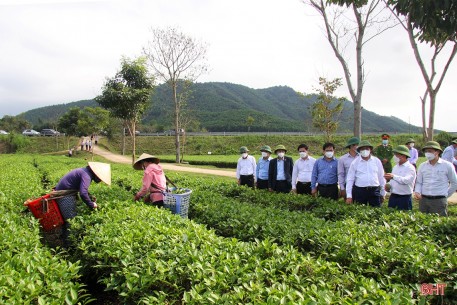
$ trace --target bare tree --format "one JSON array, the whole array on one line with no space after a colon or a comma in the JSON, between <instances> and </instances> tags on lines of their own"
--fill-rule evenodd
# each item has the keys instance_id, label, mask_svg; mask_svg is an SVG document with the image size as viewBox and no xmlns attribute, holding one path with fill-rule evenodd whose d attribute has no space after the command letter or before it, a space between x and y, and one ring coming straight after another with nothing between
<instances>
[{"instance_id":1,"label":"bare tree","mask_svg":"<svg viewBox=\"0 0 457 305\"><path fill-rule=\"evenodd\" d=\"M407 31L409 40L424 80L426 84L426 89L424 95L420 97L422 116L422 124L424 141L429 141L433 140L434 134L434 121L437 96L449 67L457 52L457 41L455 33L450 35L438 30L435 35L425 35L425 38L433 50L433 54L430 59L430 65L429 69L426 68L423 57L420 52L418 42L424 41L424 31L421 29L416 29L409 13L406 16L396 12L389 6L394 14L398 19L403 28ZM447 59L440 74L437 70L437 60L439 56L449 44L454 44L449 51ZM428 126L427 128L426 107L427 100L429 100L429 109Z\"/></svg>"},{"instance_id":2,"label":"bare tree","mask_svg":"<svg viewBox=\"0 0 457 305\"><path fill-rule=\"evenodd\" d=\"M176 153L176 163L180 163L180 115L181 105L179 97L178 88L179 82L183 80L193 82L203 73L207 71L206 56L206 44L186 35L176 28L166 28L164 29L152 29L152 39L143 50L144 53L148 59L148 63L154 72L157 78L162 80L170 86L172 90L172 99L174 106L175 143Z\"/></svg>"},{"instance_id":3,"label":"bare tree","mask_svg":"<svg viewBox=\"0 0 457 305\"><path fill-rule=\"evenodd\" d=\"M354 136L361 137L361 130L362 94L366 78L362 53L365 44L388 29L396 25L392 20L391 15L383 14L384 6L380 4L382 0L366 1L346 1L354 3L341 3L337 0L332 1L316 0L303 0L303 3L308 4L314 8L322 17L325 25L324 30L325 35L343 69L346 83L353 103L354 111L354 123L353 130ZM345 53L350 46L355 46L355 52L356 58L354 68L357 72L354 80L349 65L350 56Z\"/></svg>"}]
</instances>

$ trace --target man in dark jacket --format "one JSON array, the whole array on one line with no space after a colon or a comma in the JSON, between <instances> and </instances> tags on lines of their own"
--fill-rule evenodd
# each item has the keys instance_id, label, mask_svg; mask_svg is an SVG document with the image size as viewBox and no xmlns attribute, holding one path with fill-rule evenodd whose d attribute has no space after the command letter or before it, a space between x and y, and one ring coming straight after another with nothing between
<instances>
[{"instance_id":1,"label":"man in dark jacket","mask_svg":"<svg viewBox=\"0 0 457 305\"><path fill-rule=\"evenodd\" d=\"M284 155L287 151L284 145L278 145L275 149L274 153L277 155L277 158L271 160L269 166L269 179L268 183L269 187L269 191L272 191L284 193L290 193L292 186L292 182L293 162L292 158Z\"/></svg>"}]
</instances>

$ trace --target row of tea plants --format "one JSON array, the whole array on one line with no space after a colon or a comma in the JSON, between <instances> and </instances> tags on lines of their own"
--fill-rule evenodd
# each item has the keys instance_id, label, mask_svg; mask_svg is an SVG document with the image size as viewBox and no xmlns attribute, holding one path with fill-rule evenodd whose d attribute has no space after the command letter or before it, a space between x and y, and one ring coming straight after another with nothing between
<instances>
[{"instance_id":1,"label":"row of tea plants","mask_svg":"<svg viewBox=\"0 0 457 305\"><path fill-rule=\"evenodd\" d=\"M92 278L104 286L105 290L115 292L121 304L236 304L409 304L434 302L438 299L418 297L418 285L424 282L447 282L446 296L438 301L450 304L455 303L456 263L454 234L455 218L438 218L434 216L344 205L334 202L301 196L282 195L250 190L212 178L197 178L174 173L170 175L176 184L194 189L191 199L190 220L183 219L167 211L133 201L133 193L140 187L142 174L126 165L112 165L113 186L109 188L103 185L92 185L91 190L97 197L100 208L93 213L82 204L78 205L80 215L72 221L73 246L65 255L53 252L39 243L38 224L30 215L21 215L22 201L47 191L69 170L86 165L84 161L61 157L25 156L2 156L2 168L8 175L2 174L1 185L3 214L12 214L8 218L41 251L48 254L35 266L45 269L31 269L22 275L16 274L16 280L27 286L35 280L32 276L50 282L53 278L48 269L66 270L67 278L61 279L60 289L64 302L71 304L88 301L88 296L80 278ZM40 286L41 290L35 294L22 291L24 303L39 303L54 293L48 284ZM21 253L30 253L27 242L3 245L14 257ZM2 256L2 265L12 264L11 260ZM4 276L0 278L7 287L13 287Z\"/></svg>"}]
</instances>

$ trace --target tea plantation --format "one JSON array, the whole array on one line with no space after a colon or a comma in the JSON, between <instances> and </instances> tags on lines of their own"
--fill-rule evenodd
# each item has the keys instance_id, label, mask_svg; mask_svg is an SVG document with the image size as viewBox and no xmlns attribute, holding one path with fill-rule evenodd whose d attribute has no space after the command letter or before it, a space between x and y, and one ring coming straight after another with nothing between
<instances>
[{"instance_id":1,"label":"tea plantation","mask_svg":"<svg viewBox=\"0 0 457 305\"><path fill-rule=\"evenodd\" d=\"M72 245L68 250L54 249L42 241L39 223L30 213L24 212L24 200L47 193L64 174L74 168L85 166L85 161L59 156L3 155L0 159L0 223L2 234L0 257L0 304L313 304L457 304L457 298L457 210L453 206L447 219L415 212L399 212L384 208L378 209L295 195L272 194L239 187L233 182L212 177L200 177L171 173L170 178L179 186L193 189L188 221L167 211L133 201L133 194L141 185L142 173L126 165L112 164L112 186L92 184L90 191L98 197L99 210L91 212L82 202L78 207L80 215L71 221ZM421 296L421 284L446 283L444 295Z\"/></svg>"}]
</instances>

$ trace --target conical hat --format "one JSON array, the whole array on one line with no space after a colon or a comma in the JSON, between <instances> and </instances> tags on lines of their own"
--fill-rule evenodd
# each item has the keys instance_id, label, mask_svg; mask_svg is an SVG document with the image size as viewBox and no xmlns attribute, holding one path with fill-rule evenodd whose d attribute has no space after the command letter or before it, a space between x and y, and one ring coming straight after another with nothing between
<instances>
[{"instance_id":1,"label":"conical hat","mask_svg":"<svg viewBox=\"0 0 457 305\"><path fill-rule=\"evenodd\" d=\"M155 156L144 153L137 159L138 160L134 163L133 168L137 170L142 170L141 160L142 161L146 159L157 159L157 157Z\"/></svg>"},{"instance_id":2,"label":"conical hat","mask_svg":"<svg viewBox=\"0 0 457 305\"><path fill-rule=\"evenodd\" d=\"M88 164L91 169L98 178L105 183L110 186L111 184L111 169L110 164L98 162L88 162Z\"/></svg>"}]
</instances>

